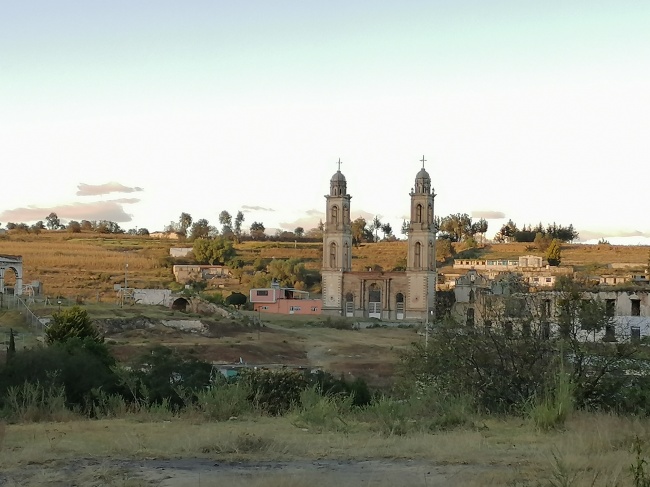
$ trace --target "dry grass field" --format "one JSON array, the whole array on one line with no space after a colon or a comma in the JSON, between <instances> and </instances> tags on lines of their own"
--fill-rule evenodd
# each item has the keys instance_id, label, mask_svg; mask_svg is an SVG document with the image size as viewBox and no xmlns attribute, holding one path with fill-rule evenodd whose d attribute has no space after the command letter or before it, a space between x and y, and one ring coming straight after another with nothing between
<instances>
[{"instance_id":1,"label":"dry grass field","mask_svg":"<svg viewBox=\"0 0 650 487\"><path fill-rule=\"evenodd\" d=\"M589 413L576 413L562 430L541 433L524 419L476 418L471 426L449 431L388 436L375 432L364 421L350 420L346 433L314 430L296 425L296 416L274 418L253 415L222 422L206 422L200 418L165 416L133 416L122 419L88 420L69 418L61 422L6 425L0 429L1 483L8 486L74 485L95 486L241 486L359 486L520 486L624 487L634 485L630 468L636 461L632 448L636 435L642 440L650 439L650 424L648 420Z\"/></svg>"},{"instance_id":2,"label":"dry grass field","mask_svg":"<svg viewBox=\"0 0 650 487\"><path fill-rule=\"evenodd\" d=\"M173 280L169 247L189 245L182 242L128 235L100 235L93 233L74 234L44 231L38 235L13 233L0 236L0 254L22 255L24 260L25 283L37 280L44 283L45 291L49 296L80 297L111 302L115 296L112 285L124 283L127 262L129 286L144 288L159 288L168 286ZM575 266L577 270L602 268L610 263L648 263L648 246L624 246L564 244L562 248L562 264ZM248 241L236 245L237 255L249 266L257 259L281 259L298 258L304 261L307 269L320 270L322 255L321 243L266 242ZM407 250L406 241L365 244L353 248L353 270L357 271L377 266L387 271L403 265ZM529 253L544 255L529 244L513 243L509 244L490 244L470 252L481 258L512 258ZM235 279L226 285L226 290L242 290ZM444 273L453 262L449 260L440 264ZM11 285L14 273L8 272L7 279ZM466 253L457 245L458 256L462 256Z\"/></svg>"}]
</instances>

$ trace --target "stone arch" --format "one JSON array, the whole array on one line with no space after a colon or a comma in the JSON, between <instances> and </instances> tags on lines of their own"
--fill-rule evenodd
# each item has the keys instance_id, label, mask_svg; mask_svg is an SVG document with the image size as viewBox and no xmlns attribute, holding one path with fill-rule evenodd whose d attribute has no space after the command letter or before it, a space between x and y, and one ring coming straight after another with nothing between
<instances>
[{"instance_id":1,"label":"stone arch","mask_svg":"<svg viewBox=\"0 0 650 487\"><path fill-rule=\"evenodd\" d=\"M23 278L22 257L14 256L0 256L0 293L5 293L8 289L5 288L6 283L5 282L6 271L10 269L15 279L13 282L13 294L18 295L22 295L23 287Z\"/></svg>"},{"instance_id":2,"label":"stone arch","mask_svg":"<svg viewBox=\"0 0 650 487\"><path fill-rule=\"evenodd\" d=\"M187 299L183 297L178 297L180 298L177 298L172 302L171 309L174 310L182 311L186 311L190 304L188 300Z\"/></svg>"}]
</instances>

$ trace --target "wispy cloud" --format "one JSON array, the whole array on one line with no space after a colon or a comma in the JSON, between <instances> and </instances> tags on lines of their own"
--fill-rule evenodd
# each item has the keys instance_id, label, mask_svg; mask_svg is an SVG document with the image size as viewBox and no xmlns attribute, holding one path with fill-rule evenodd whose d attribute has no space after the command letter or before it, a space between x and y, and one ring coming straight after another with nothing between
<instances>
[{"instance_id":1,"label":"wispy cloud","mask_svg":"<svg viewBox=\"0 0 650 487\"><path fill-rule=\"evenodd\" d=\"M79 183L78 186L77 196L95 196L113 193L130 193L143 191L143 188L139 187L129 187L117 182L111 182L103 184L95 185L83 183Z\"/></svg>"},{"instance_id":2,"label":"wispy cloud","mask_svg":"<svg viewBox=\"0 0 650 487\"><path fill-rule=\"evenodd\" d=\"M505 213L500 211L488 210L475 210L471 212L471 217L479 219L483 218L484 219L501 219L505 218Z\"/></svg>"},{"instance_id":3,"label":"wispy cloud","mask_svg":"<svg viewBox=\"0 0 650 487\"><path fill-rule=\"evenodd\" d=\"M139 202L135 199L126 199L127 201L121 200L103 201L84 203L80 202L50 207L39 207L31 206L6 210L0 213L0 220L6 222L10 221L15 222L29 222L43 220L52 212L56 213L60 219L69 220L107 220L117 222L128 222L132 220L132 215L128 214L123 208L123 204Z\"/></svg>"},{"instance_id":4,"label":"wispy cloud","mask_svg":"<svg viewBox=\"0 0 650 487\"><path fill-rule=\"evenodd\" d=\"M267 208L259 206L257 206L243 205L241 208L242 212L263 211L270 212L274 212L275 210L271 208Z\"/></svg>"},{"instance_id":5,"label":"wispy cloud","mask_svg":"<svg viewBox=\"0 0 650 487\"><path fill-rule=\"evenodd\" d=\"M296 227L301 227L306 230L309 230L317 227L320 221L325 221L326 217L325 213L321 211L312 209L306 211L304 216L290 222L279 222L281 229L288 231L293 231ZM375 214L362 210L358 211L353 211L351 215L352 220L361 217L365 219L369 224L375 216Z\"/></svg>"}]
</instances>

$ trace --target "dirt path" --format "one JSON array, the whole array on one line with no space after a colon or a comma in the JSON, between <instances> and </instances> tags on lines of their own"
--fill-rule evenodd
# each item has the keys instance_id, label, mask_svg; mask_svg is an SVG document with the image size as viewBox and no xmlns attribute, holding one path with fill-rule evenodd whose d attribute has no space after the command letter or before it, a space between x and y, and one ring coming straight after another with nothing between
<instances>
[{"instance_id":1,"label":"dirt path","mask_svg":"<svg viewBox=\"0 0 650 487\"><path fill-rule=\"evenodd\" d=\"M32 465L0 473L0 485L33 486L37 485L66 486L72 485L83 486L144 486L155 485L163 487L226 486L232 487L247 486L290 486L307 485L311 487L335 486L339 487L374 486L427 486L456 486L467 485L469 481L488 469L484 467L468 465L440 465L419 461L391 461L387 460L345 461L328 460L279 462L221 462L214 460L193 458L170 460L144 460L86 459L56 462L45 465Z\"/></svg>"}]
</instances>

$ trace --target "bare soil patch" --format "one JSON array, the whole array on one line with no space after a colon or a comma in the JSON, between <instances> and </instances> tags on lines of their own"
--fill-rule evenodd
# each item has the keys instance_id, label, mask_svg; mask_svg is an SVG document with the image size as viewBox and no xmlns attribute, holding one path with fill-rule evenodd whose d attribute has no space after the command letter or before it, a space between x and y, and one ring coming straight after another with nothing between
<instances>
[{"instance_id":1,"label":"bare soil patch","mask_svg":"<svg viewBox=\"0 0 650 487\"><path fill-rule=\"evenodd\" d=\"M417 460L377 460L355 461L333 460L302 460L283 462L235 462L216 459L192 458L165 460L149 459L139 460L102 458L52 462L44 465L32 465L6 471L0 474L0 482L4 485L46 485L55 486L84 485L92 486L115 485L178 487L211 486L227 485L231 486L256 485L265 486L296 485L354 487L361 485L382 486L457 486L466 485L479 475L491 469L498 470L498 468L478 465L443 465Z\"/></svg>"}]
</instances>

